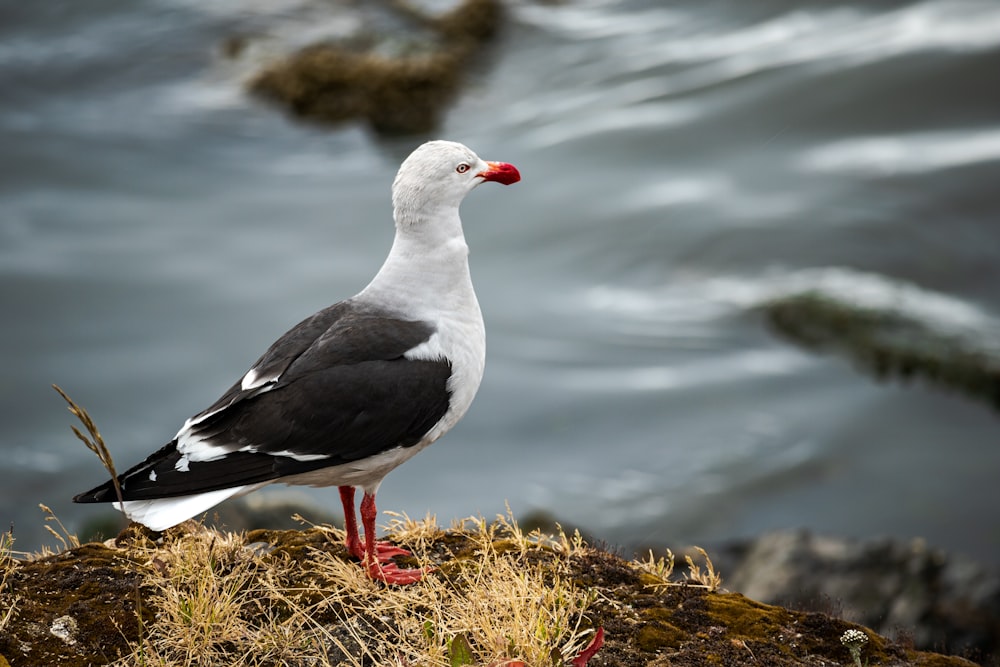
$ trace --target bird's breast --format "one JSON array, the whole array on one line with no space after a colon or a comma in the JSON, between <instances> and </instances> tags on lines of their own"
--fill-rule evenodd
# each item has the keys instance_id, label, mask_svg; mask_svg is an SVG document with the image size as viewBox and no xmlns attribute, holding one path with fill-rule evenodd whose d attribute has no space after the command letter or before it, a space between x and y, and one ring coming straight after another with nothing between
<instances>
[{"instance_id":1,"label":"bird's breast","mask_svg":"<svg viewBox=\"0 0 1000 667\"><path fill-rule=\"evenodd\" d=\"M468 410L478 390L483 376L485 364L485 331L480 311L477 304L474 309L465 311L465 317L445 316L435 322L435 332L428 340L407 352L404 357L411 359L447 360L451 364L452 373L448 382L450 396L449 409L439 422L424 438L426 445L434 441L454 426Z\"/></svg>"}]
</instances>

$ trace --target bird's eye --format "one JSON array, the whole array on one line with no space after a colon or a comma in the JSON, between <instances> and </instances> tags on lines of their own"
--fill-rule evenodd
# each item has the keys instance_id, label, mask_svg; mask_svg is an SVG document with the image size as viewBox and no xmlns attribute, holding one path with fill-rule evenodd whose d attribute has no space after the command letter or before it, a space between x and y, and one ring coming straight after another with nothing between
<instances>
[{"instance_id":1,"label":"bird's eye","mask_svg":"<svg viewBox=\"0 0 1000 667\"><path fill-rule=\"evenodd\" d=\"M457 166L456 171L461 174L465 173L466 172L470 169L470 165L465 163L462 163Z\"/></svg>"}]
</instances>

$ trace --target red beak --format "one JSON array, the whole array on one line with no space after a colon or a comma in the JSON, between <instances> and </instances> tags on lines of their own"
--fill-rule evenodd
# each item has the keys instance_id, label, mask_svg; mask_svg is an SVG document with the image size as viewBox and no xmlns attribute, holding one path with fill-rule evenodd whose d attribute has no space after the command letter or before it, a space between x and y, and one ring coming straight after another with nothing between
<instances>
[{"instance_id":1,"label":"red beak","mask_svg":"<svg viewBox=\"0 0 1000 667\"><path fill-rule=\"evenodd\" d=\"M486 181L498 182L505 185L509 185L520 181L520 174L517 168L508 163L498 162L486 162L489 168L476 175L481 177Z\"/></svg>"}]
</instances>

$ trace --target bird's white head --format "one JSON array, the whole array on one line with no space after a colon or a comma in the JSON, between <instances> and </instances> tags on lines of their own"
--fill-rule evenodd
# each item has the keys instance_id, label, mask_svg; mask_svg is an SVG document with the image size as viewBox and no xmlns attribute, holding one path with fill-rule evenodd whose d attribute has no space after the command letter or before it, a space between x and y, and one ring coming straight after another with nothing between
<instances>
[{"instance_id":1,"label":"bird's white head","mask_svg":"<svg viewBox=\"0 0 1000 667\"><path fill-rule=\"evenodd\" d=\"M520 181L520 175L517 169L509 163L484 161L470 149L462 144L449 141L438 140L424 143L411 153L401 165L393 184L393 202L397 223L411 215L421 216L443 209L457 209L464 198L473 188L486 181L494 181L507 185Z\"/></svg>"}]
</instances>

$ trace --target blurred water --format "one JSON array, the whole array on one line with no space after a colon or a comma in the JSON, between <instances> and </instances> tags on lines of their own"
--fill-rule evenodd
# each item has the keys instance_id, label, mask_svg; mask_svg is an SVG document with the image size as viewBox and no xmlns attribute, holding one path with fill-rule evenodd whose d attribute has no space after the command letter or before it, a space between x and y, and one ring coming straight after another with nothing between
<instances>
[{"instance_id":1,"label":"blurred water","mask_svg":"<svg viewBox=\"0 0 1000 667\"><path fill-rule=\"evenodd\" d=\"M1000 307L1000 87L1000 5L989 0L871 3L582 1L562 4L514 2L501 43L484 54L438 135L466 142L485 157L517 163L525 179L514 188L479 188L462 208L490 344L486 379L471 412L449 436L390 476L379 495L381 508L441 518L543 508L618 543L703 543L793 525L849 535L922 536L937 545L1000 564L1000 422L987 408L928 389L876 385L837 358L815 357L772 337L753 308L766 299L813 285L867 303L904 304L919 316L988 337ZM15 521L19 548L33 549L45 539L37 503L45 502L71 527L98 510L70 504L69 497L104 478L98 463L69 433L70 418L48 385L55 381L92 412L122 467L170 439L184 419L213 401L288 325L362 287L381 263L392 237L388 190L398 163L421 138L384 141L355 126L327 129L297 123L242 93L241 79L254 61L317 37L355 30L357 14L307 0L207 3L49 0L0 6L0 440L0 522ZM223 39L245 33L262 35L249 63L220 56ZM314 490L310 498L337 507L334 490Z\"/></svg>"}]
</instances>

